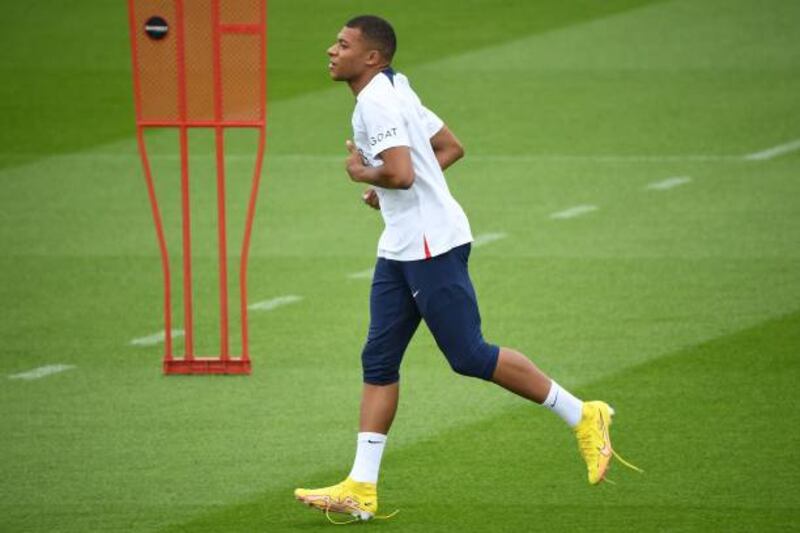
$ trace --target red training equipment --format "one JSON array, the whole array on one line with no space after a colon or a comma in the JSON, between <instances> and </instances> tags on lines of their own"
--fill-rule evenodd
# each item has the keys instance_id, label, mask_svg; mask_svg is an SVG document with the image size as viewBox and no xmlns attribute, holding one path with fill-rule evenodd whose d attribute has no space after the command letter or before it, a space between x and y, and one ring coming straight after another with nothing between
<instances>
[{"instance_id":1,"label":"red training equipment","mask_svg":"<svg viewBox=\"0 0 800 533\"><path fill-rule=\"evenodd\" d=\"M138 147L142 163L161 256L164 282L165 346L163 369L166 374L248 374L252 371L248 347L246 274L252 226L265 146L266 102L266 0L128 0ZM220 307L220 355L216 357L196 357L193 349L191 235L188 157L188 128L213 128L215 133ZM144 138L144 128L178 128L180 146L185 353L183 358L173 357L171 334L171 282L168 250ZM242 352L240 357L232 358L229 351L228 287L225 197L224 134L226 128L255 128L258 132L258 148L247 210L240 265L240 293Z\"/></svg>"}]
</instances>

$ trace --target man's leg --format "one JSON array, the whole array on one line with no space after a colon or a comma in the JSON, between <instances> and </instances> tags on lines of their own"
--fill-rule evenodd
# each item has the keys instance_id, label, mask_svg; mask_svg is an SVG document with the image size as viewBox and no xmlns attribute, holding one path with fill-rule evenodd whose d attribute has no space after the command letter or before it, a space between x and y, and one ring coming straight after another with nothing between
<instances>
[{"instance_id":1,"label":"man's leg","mask_svg":"<svg viewBox=\"0 0 800 533\"><path fill-rule=\"evenodd\" d=\"M501 347L499 353L497 364L492 377L493 382L518 395L540 404L544 403L551 388L551 380L534 363L521 353L508 348Z\"/></svg>"},{"instance_id":2,"label":"man's leg","mask_svg":"<svg viewBox=\"0 0 800 533\"><path fill-rule=\"evenodd\" d=\"M559 415L570 427L575 428L582 418L583 402L561 387L544 373L530 360L522 354L514 350L502 347L499 352L497 364L491 378L493 382L522 397L542 405Z\"/></svg>"},{"instance_id":3,"label":"man's leg","mask_svg":"<svg viewBox=\"0 0 800 533\"><path fill-rule=\"evenodd\" d=\"M390 428L397 409L399 394L399 382L386 385L374 385L364 382L362 394L359 431L383 434L388 434Z\"/></svg>"},{"instance_id":4,"label":"man's leg","mask_svg":"<svg viewBox=\"0 0 800 533\"><path fill-rule=\"evenodd\" d=\"M349 475L344 481L336 485L319 489L296 489L295 494L296 498L309 505L325 510L350 514L366 520L374 516L378 508L377 483L381 460L387 437L397 408L399 393L399 368L405 350L421 320L410 290L407 286L397 262L379 259L376 266L370 297L370 325L367 341L362 352L363 381L360 420L355 459Z\"/></svg>"},{"instance_id":5,"label":"man's leg","mask_svg":"<svg viewBox=\"0 0 800 533\"><path fill-rule=\"evenodd\" d=\"M362 483L377 484L382 457L386 443L387 436L397 409L399 390L399 381L385 385L376 385L364 382L362 394L360 420L357 438L356 455L348 479Z\"/></svg>"},{"instance_id":6,"label":"man's leg","mask_svg":"<svg viewBox=\"0 0 800 533\"><path fill-rule=\"evenodd\" d=\"M583 402L561 387L542 372L524 355L508 348L502 348L485 342L481 330L481 320L476 297L468 271L469 245L464 245L427 261L409 263L406 267L409 284L414 291L418 308L435 339L454 371L460 374L492 381L521 396L542 405L556 413L574 430L581 453L587 465L589 482L593 484L603 479L612 454L608 429L613 411L603 402Z\"/></svg>"}]
</instances>

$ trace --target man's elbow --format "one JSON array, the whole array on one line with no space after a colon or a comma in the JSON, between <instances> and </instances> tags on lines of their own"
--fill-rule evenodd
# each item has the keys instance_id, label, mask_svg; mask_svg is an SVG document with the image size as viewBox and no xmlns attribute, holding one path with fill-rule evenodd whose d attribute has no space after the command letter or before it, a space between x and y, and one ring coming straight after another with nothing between
<instances>
[{"instance_id":1,"label":"man's elbow","mask_svg":"<svg viewBox=\"0 0 800 533\"><path fill-rule=\"evenodd\" d=\"M454 147L453 148L453 160L454 162L459 160L463 158L465 154L464 146L460 143L455 143Z\"/></svg>"},{"instance_id":2,"label":"man's elbow","mask_svg":"<svg viewBox=\"0 0 800 533\"><path fill-rule=\"evenodd\" d=\"M400 189L407 190L413 185L415 177L412 167L407 169L392 169L390 172L388 168L383 174L383 187L391 189Z\"/></svg>"},{"instance_id":3,"label":"man's elbow","mask_svg":"<svg viewBox=\"0 0 800 533\"><path fill-rule=\"evenodd\" d=\"M415 178L413 171L409 172L405 172L397 176L395 182L397 190L398 189L406 190L410 189L414 182Z\"/></svg>"}]
</instances>

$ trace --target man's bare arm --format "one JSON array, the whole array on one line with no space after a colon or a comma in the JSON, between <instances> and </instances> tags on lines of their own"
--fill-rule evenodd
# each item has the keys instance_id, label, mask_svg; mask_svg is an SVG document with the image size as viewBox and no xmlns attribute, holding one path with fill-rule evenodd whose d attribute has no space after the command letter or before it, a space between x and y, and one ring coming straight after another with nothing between
<instances>
[{"instance_id":1,"label":"man's bare arm","mask_svg":"<svg viewBox=\"0 0 800 533\"><path fill-rule=\"evenodd\" d=\"M346 162L346 170L353 181L381 187L387 189L409 189L414 181L414 174L411 160L410 149L406 146L398 146L387 149L380 153L380 157L383 161L383 166L371 167L364 165L361 154L357 150L352 141L348 140L346 144L349 152Z\"/></svg>"},{"instance_id":2,"label":"man's bare arm","mask_svg":"<svg viewBox=\"0 0 800 533\"><path fill-rule=\"evenodd\" d=\"M434 152L437 160L442 170L446 169L464 156L464 149L462 144L445 124L430 140Z\"/></svg>"},{"instance_id":3,"label":"man's bare arm","mask_svg":"<svg viewBox=\"0 0 800 533\"><path fill-rule=\"evenodd\" d=\"M451 131L444 125L431 139L431 143L433 150L441 169L444 170L460 159L464 156L464 147ZM379 210L380 206L379 200L376 191L370 188L363 192L362 199L366 205ZM407 162L410 164L410 154Z\"/></svg>"}]
</instances>

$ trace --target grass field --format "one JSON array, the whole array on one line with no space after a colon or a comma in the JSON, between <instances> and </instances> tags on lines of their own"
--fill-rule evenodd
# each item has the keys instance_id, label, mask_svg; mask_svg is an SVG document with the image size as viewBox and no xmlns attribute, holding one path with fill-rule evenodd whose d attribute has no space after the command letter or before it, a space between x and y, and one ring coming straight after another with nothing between
<instances>
[{"instance_id":1,"label":"grass field","mask_svg":"<svg viewBox=\"0 0 800 533\"><path fill-rule=\"evenodd\" d=\"M353 458L360 387L360 352L368 321L368 277L381 227L380 216L364 207L342 168L353 100L346 87L328 81L324 52L347 17L373 11L393 19L401 42L395 66L410 77L422 99L442 116L466 145L467 158L447 172L449 184L484 244L473 249L471 266L488 340L521 349L577 396L606 399L616 407L614 447L647 471L642 475L613 467L614 485L588 486L574 440L560 419L492 385L452 374L425 327L420 329L403 362L401 404L381 468L381 509L399 516L362 526L397 531L783 531L800 529L799 411L800 339L800 3L792 0L706 0L508 1L270 0L269 143L249 269L251 303L296 295L296 302L250 315L254 373L248 377L164 377L159 369L163 346L130 344L162 329L162 280L155 235L135 143L125 2L71 1L10 3L0 62L3 127L0 131L0 403L0 532L188 531L322 531L334 526L292 500L293 488L334 483L348 473ZM198 133L192 137L197 352L210 353L218 344L211 139ZM171 249L178 253L179 198L175 135L160 133L149 137ZM231 242L238 248L255 139L239 133L229 139ZM50 364L70 367L38 380L18 375Z\"/></svg>"}]
</instances>

